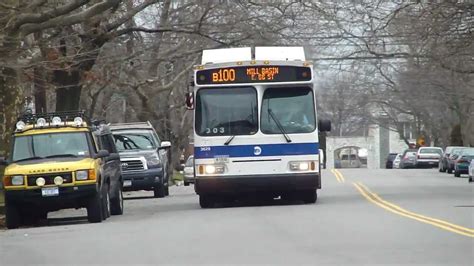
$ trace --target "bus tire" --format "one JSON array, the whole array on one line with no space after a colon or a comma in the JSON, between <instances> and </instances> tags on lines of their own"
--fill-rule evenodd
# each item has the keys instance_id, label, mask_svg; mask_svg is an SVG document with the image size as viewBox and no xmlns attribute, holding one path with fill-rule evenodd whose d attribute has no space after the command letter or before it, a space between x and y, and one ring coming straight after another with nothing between
<instances>
[{"instance_id":1,"label":"bus tire","mask_svg":"<svg viewBox=\"0 0 474 266\"><path fill-rule=\"evenodd\" d=\"M21 224L22 216L21 218L19 207L14 204L7 201L5 205L5 217L6 227L9 229L14 229L18 228Z\"/></svg>"},{"instance_id":2,"label":"bus tire","mask_svg":"<svg viewBox=\"0 0 474 266\"><path fill-rule=\"evenodd\" d=\"M201 208L209 208L213 207L214 203L214 201L212 197L207 195L200 195L199 198L199 203Z\"/></svg>"},{"instance_id":3,"label":"bus tire","mask_svg":"<svg viewBox=\"0 0 474 266\"><path fill-rule=\"evenodd\" d=\"M317 192L318 191L314 190L303 191L303 200L305 204L312 204L316 202L317 200Z\"/></svg>"}]
</instances>

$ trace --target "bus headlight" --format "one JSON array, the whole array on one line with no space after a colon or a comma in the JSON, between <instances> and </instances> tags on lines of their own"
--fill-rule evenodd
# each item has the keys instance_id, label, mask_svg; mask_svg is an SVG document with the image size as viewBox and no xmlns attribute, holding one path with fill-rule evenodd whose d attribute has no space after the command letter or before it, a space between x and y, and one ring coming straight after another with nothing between
<instances>
[{"instance_id":1,"label":"bus headlight","mask_svg":"<svg viewBox=\"0 0 474 266\"><path fill-rule=\"evenodd\" d=\"M211 165L199 165L198 170L199 168L199 174L221 174L225 172L225 166L223 165L215 165L209 164Z\"/></svg>"},{"instance_id":2,"label":"bus headlight","mask_svg":"<svg viewBox=\"0 0 474 266\"><path fill-rule=\"evenodd\" d=\"M289 167L291 171L307 171L311 170L312 171L316 169L315 166L315 162L313 161L300 161L298 162L290 162Z\"/></svg>"},{"instance_id":3,"label":"bus headlight","mask_svg":"<svg viewBox=\"0 0 474 266\"><path fill-rule=\"evenodd\" d=\"M24 184L24 177L21 175L15 175L17 176L12 176L11 179L11 184L15 186L19 186Z\"/></svg>"}]
</instances>

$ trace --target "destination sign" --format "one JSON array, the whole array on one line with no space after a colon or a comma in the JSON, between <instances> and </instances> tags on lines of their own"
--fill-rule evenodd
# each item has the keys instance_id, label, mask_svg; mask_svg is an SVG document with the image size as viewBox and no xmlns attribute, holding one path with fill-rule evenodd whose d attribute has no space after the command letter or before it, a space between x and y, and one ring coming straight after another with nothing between
<instances>
[{"instance_id":1,"label":"destination sign","mask_svg":"<svg viewBox=\"0 0 474 266\"><path fill-rule=\"evenodd\" d=\"M212 69L202 70L197 71L196 78L196 83L199 85L222 84L258 83L275 82L284 82L307 81L311 81L311 71L310 67L290 66L239 66L237 67L232 67Z\"/></svg>"}]
</instances>

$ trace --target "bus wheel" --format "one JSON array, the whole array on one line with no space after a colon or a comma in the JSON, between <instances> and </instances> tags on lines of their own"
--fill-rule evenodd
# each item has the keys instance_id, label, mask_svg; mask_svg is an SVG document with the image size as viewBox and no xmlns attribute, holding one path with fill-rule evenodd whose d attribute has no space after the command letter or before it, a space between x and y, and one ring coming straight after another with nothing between
<instances>
[{"instance_id":1,"label":"bus wheel","mask_svg":"<svg viewBox=\"0 0 474 266\"><path fill-rule=\"evenodd\" d=\"M210 208L214 205L214 201L212 197L208 195L200 195L199 198L199 203L202 209L203 208Z\"/></svg>"},{"instance_id":2,"label":"bus wheel","mask_svg":"<svg viewBox=\"0 0 474 266\"><path fill-rule=\"evenodd\" d=\"M315 190L307 190L309 191L305 191L301 194L303 194L303 199L304 203L309 204L315 203L317 200L317 191Z\"/></svg>"}]
</instances>

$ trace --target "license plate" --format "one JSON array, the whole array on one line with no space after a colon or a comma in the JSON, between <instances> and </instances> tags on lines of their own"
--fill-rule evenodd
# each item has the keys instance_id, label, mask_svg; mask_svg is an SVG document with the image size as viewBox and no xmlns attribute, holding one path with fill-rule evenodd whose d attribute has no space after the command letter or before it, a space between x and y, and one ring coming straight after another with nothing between
<instances>
[{"instance_id":1,"label":"license plate","mask_svg":"<svg viewBox=\"0 0 474 266\"><path fill-rule=\"evenodd\" d=\"M59 191L58 187L51 187L47 188L42 188L42 196L44 197L57 196L59 195Z\"/></svg>"},{"instance_id":2,"label":"license plate","mask_svg":"<svg viewBox=\"0 0 474 266\"><path fill-rule=\"evenodd\" d=\"M132 185L132 181L130 180L124 180L123 187L130 187Z\"/></svg>"}]
</instances>

